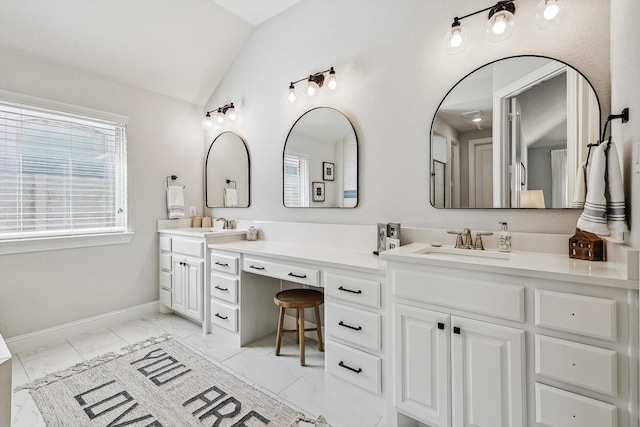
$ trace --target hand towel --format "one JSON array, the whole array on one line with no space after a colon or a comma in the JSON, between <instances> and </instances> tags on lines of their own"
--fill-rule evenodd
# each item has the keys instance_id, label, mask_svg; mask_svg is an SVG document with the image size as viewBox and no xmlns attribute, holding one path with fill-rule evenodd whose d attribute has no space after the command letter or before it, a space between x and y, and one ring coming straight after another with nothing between
<instances>
[{"instance_id":1,"label":"hand towel","mask_svg":"<svg viewBox=\"0 0 640 427\"><path fill-rule=\"evenodd\" d=\"M224 203L225 207L236 207L237 205L237 189L225 188L224 191Z\"/></svg>"},{"instance_id":2,"label":"hand towel","mask_svg":"<svg viewBox=\"0 0 640 427\"><path fill-rule=\"evenodd\" d=\"M606 167L606 180L605 195L607 202L607 226L610 231L621 232L629 231L626 224L624 189L620 164L616 147L612 141L609 141L606 153L607 162Z\"/></svg>"},{"instance_id":3,"label":"hand towel","mask_svg":"<svg viewBox=\"0 0 640 427\"><path fill-rule=\"evenodd\" d=\"M583 212L578 220L577 225L579 229L601 235L609 235L610 232L607 226L607 202L605 194L605 183L606 163L605 148L606 144L602 143L592 150L592 158L588 173L587 189Z\"/></svg>"},{"instance_id":4,"label":"hand towel","mask_svg":"<svg viewBox=\"0 0 640 427\"><path fill-rule=\"evenodd\" d=\"M582 162L578 167L575 182L575 186L571 208L576 208L583 209L586 197L586 193L587 171L586 162Z\"/></svg>"},{"instance_id":5,"label":"hand towel","mask_svg":"<svg viewBox=\"0 0 640 427\"><path fill-rule=\"evenodd\" d=\"M167 189L167 202L168 218L171 219L181 218L184 217L184 194L183 187L179 186L168 186Z\"/></svg>"}]
</instances>

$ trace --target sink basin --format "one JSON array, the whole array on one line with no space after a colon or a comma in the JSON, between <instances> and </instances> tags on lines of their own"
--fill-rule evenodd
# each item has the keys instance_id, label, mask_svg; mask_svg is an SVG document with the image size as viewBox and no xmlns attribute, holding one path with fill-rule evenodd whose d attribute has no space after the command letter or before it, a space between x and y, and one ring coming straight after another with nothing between
<instances>
[{"instance_id":1,"label":"sink basin","mask_svg":"<svg viewBox=\"0 0 640 427\"><path fill-rule=\"evenodd\" d=\"M438 247L428 246L427 247L419 250L413 253L427 255L440 255L464 258L462 257L484 258L508 260L511 256L510 253L495 251L497 250L484 250L464 249L447 246Z\"/></svg>"}]
</instances>

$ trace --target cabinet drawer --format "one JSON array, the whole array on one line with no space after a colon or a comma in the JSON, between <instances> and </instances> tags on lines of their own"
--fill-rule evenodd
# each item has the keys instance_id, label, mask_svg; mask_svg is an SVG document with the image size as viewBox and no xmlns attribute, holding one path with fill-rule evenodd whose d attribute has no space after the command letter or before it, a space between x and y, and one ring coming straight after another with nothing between
<instances>
[{"instance_id":1,"label":"cabinet drawer","mask_svg":"<svg viewBox=\"0 0 640 427\"><path fill-rule=\"evenodd\" d=\"M363 279L328 273L326 276L326 287L327 294L334 298L359 304L377 308L381 306L380 290L381 286L380 282L376 281Z\"/></svg>"},{"instance_id":2,"label":"cabinet drawer","mask_svg":"<svg viewBox=\"0 0 640 427\"><path fill-rule=\"evenodd\" d=\"M535 335L535 372L544 376L614 396L617 394L617 356L615 351L540 335Z\"/></svg>"},{"instance_id":3,"label":"cabinet drawer","mask_svg":"<svg viewBox=\"0 0 640 427\"><path fill-rule=\"evenodd\" d=\"M616 301L608 299L542 290L535 290L535 325L612 341L616 341Z\"/></svg>"},{"instance_id":4,"label":"cabinet drawer","mask_svg":"<svg viewBox=\"0 0 640 427\"><path fill-rule=\"evenodd\" d=\"M159 275L159 279L160 287L164 289L171 290L172 288L172 276L171 272L165 271L160 271Z\"/></svg>"},{"instance_id":5,"label":"cabinet drawer","mask_svg":"<svg viewBox=\"0 0 640 427\"><path fill-rule=\"evenodd\" d=\"M318 269L311 268L295 264L281 263L263 260L259 258L250 258L244 257L243 270L252 273L281 279L312 286L318 286L320 273Z\"/></svg>"},{"instance_id":6,"label":"cabinet drawer","mask_svg":"<svg viewBox=\"0 0 640 427\"><path fill-rule=\"evenodd\" d=\"M168 254L161 253L159 257L159 265L161 270L170 271L171 271L171 256L172 255Z\"/></svg>"},{"instance_id":7,"label":"cabinet drawer","mask_svg":"<svg viewBox=\"0 0 640 427\"><path fill-rule=\"evenodd\" d=\"M211 320L213 324L223 327L236 333L238 329L237 323L238 315L238 308L222 303L211 301Z\"/></svg>"},{"instance_id":8,"label":"cabinet drawer","mask_svg":"<svg viewBox=\"0 0 640 427\"><path fill-rule=\"evenodd\" d=\"M535 385L536 399L536 422L552 427L617 427L617 407L613 405L538 383Z\"/></svg>"},{"instance_id":9,"label":"cabinet drawer","mask_svg":"<svg viewBox=\"0 0 640 427\"><path fill-rule=\"evenodd\" d=\"M379 314L331 303L326 303L326 312L325 327L328 335L346 342L351 343L373 350L381 350L381 315Z\"/></svg>"},{"instance_id":10,"label":"cabinet drawer","mask_svg":"<svg viewBox=\"0 0 640 427\"><path fill-rule=\"evenodd\" d=\"M204 258L204 242L200 241L177 239L179 238L172 238L172 250L174 253L178 253L195 257L200 258Z\"/></svg>"},{"instance_id":11,"label":"cabinet drawer","mask_svg":"<svg viewBox=\"0 0 640 427\"><path fill-rule=\"evenodd\" d=\"M381 393L381 358L357 350L328 340L326 354L326 369L328 372L365 389L378 394Z\"/></svg>"},{"instance_id":12,"label":"cabinet drawer","mask_svg":"<svg viewBox=\"0 0 640 427\"><path fill-rule=\"evenodd\" d=\"M211 252L211 269L214 270L236 275L238 274L239 264L239 256L232 254L223 254L215 252Z\"/></svg>"},{"instance_id":13,"label":"cabinet drawer","mask_svg":"<svg viewBox=\"0 0 640 427\"><path fill-rule=\"evenodd\" d=\"M168 236L160 236L159 241L159 247L161 251L167 252L171 252L172 248L171 242L172 238Z\"/></svg>"},{"instance_id":14,"label":"cabinet drawer","mask_svg":"<svg viewBox=\"0 0 640 427\"><path fill-rule=\"evenodd\" d=\"M172 299L172 293L170 290L164 289L160 289L159 300L162 305L169 307L171 307Z\"/></svg>"},{"instance_id":15,"label":"cabinet drawer","mask_svg":"<svg viewBox=\"0 0 640 427\"><path fill-rule=\"evenodd\" d=\"M215 298L235 304L237 303L238 285L238 279L236 278L226 277L215 274L211 274L211 296Z\"/></svg>"}]
</instances>

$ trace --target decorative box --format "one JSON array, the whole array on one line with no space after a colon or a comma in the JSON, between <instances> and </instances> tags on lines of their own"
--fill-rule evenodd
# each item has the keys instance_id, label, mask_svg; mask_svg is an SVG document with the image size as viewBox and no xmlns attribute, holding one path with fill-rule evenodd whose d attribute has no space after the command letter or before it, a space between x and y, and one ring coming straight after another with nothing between
<instances>
[{"instance_id":1,"label":"decorative box","mask_svg":"<svg viewBox=\"0 0 640 427\"><path fill-rule=\"evenodd\" d=\"M569 239L569 257L579 259L595 261L600 261L604 260L604 255L603 240L595 234L576 228L576 234Z\"/></svg>"}]
</instances>

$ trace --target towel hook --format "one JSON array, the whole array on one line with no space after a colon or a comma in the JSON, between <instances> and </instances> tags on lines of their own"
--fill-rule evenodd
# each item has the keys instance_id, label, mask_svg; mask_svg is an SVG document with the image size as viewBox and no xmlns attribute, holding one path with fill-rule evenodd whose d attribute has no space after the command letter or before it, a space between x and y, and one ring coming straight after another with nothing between
<instances>
[{"instance_id":1,"label":"towel hook","mask_svg":"<svg viewBox=\"0 0 640 427\"><path fill-rule=\"evenodd\" d=\"M587 144L588 150L587 158L584 166L588 165L589 160L592 146L598 146L605 141L606 134L608 125L611 120L621 119L622 123L627 123L629 119L629 108L624 108L620 114L613 115L609 115L605 123L604 128L601 139L595 143Z\"/></svg>"}]
</instances>

